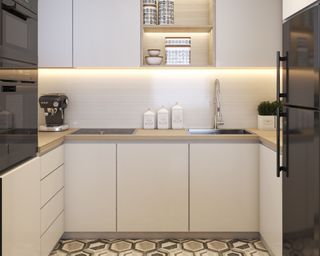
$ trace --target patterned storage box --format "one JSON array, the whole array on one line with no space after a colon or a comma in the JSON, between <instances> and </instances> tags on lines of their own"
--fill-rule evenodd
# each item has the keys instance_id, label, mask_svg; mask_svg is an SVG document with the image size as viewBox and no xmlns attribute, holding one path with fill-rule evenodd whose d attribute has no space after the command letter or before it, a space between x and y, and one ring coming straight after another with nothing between
<instances>
[{"instance_id":1,"label":"patterned storage box","mask_svg":"<svg viewBox=\"0 0 320 256\"><path fill-rule=\"evenodd\" d=\"M158 17L159 25L167 25L174 24L174 0L159 0L158 3Z\"/></svg>"},{"instance_id":2,"label":"patterned storage box","mask_svg":"<svg viewBox=\"0 0 320 256\"><path fill-rule=\"evenodd\" d=\"M157 10L156 5L144 5L143 10L143 23L146 25L157 25Z\"/></svg>"},{"instance_id":3,"label":"patterned storage box","mask_svg":"<svg viewBox=\"0 0 320 256\"><path fill-rule=\"evenodd\" d=\"M166 37L165 40L166 60L166 65L190 65L191 63L191 38L189 37Z\"/></svg>"}]
</instances>

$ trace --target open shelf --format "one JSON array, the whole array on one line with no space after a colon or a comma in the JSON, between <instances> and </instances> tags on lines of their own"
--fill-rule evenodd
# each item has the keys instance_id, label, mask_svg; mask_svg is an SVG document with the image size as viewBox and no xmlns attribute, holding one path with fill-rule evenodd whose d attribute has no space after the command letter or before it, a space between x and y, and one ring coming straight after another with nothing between
<instances>
[{"instance_id":1,"label":"open shelf","mask_svg":"<svg viewBox=\"0 0 320 256\"><path fill-rule=\"evenodd\" d=\"M141 25L141 67L161 67L165 68L188 67L211 67L215 66L215 0L175 0L174 4L175 8L174 10L175 24L171 25ZM165 37L191 37L191 65L167 65L163 64L159 66L150 66L145 63L145 56L148 55L147 49L160 49L165 63ZM143 24L143 0L141 0L142 20L141 24Z\"/></svg>"},{"instance_id":2,"label":"open shelf","mask_svg":"<svg viewBox=\"0 0 320 256\"><path fill-rule=\"evenodd\" d=\"M206 33L210 32L213 28L213 26L211 25L202 25L194 26L176 25L144 25L143 28L144 32L147 33L171 33L175 32L175 33L179 32L192 33Z\"/></svg>"}]
</instances>

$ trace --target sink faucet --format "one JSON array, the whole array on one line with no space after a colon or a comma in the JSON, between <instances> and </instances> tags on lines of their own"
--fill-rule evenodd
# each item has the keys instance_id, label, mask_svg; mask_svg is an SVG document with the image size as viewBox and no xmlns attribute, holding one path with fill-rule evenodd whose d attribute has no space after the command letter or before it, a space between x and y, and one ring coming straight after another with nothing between
<instances>
[{"instance_id":1,"label":"sink faucet","mask_svg":"<svg viewBox=\"0 0 320 256\"><path fill-rule=\"evenodd\" d=\"M217 79L216 78L214 85L215 96L214 109L214 122L213 127L214 129L218 129L220 125L221 126L224 125L223 116L222 117L221 106L220 97L221 93L220 88L220 81Z\"/></svg>"}]
</instances>

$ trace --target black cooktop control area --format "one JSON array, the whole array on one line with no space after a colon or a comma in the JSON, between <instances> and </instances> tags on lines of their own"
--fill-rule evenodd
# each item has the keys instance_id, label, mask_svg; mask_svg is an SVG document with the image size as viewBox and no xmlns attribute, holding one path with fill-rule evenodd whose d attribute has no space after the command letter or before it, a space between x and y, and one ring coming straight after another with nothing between
<instances>
[{"instance_id":1,"label":"black cooktop control area","mask_svg":"<svg viewBox=\"0 0 320 256\"><path fill-rule=\"evenodd\" d=\"M111 134L120 135L129 135L134 133L135 129L116 129L112 128L112 129L99 128L89 129L85 128L87 129L80 129L73 133L74 134L80 134L78 135L84 134L101 135L113 135Z\"/></svg>"}]
</instances>

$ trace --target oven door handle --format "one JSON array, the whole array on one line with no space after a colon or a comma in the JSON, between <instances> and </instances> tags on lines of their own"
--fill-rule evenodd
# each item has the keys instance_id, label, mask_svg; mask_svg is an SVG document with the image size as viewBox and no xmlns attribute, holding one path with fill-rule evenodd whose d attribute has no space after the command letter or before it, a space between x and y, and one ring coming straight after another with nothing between
<instances>
[{"instance_id":1,"label":"oven door handle","mask_svg":"<svg viewBox=\"0 0 320 256\"><path fill-rule=\"evenodd\" d=\"M3 0L1 8L9 13L14 16L25 21L26 21L31 18L32 19L36 19L36 15L31 12L25 8L19 5L15 2L11 0Z\"/></svg>"},{"instance_id":2,"label":"oven door handle","mask_svg":"<svg viewBox=\"0 0 320 256\"><path fill-rule=\"evenodd\" d=\"M17 5L16 4L13 0L2 0L2 5L13 8Z\"/></svg>"}]
</instances>

